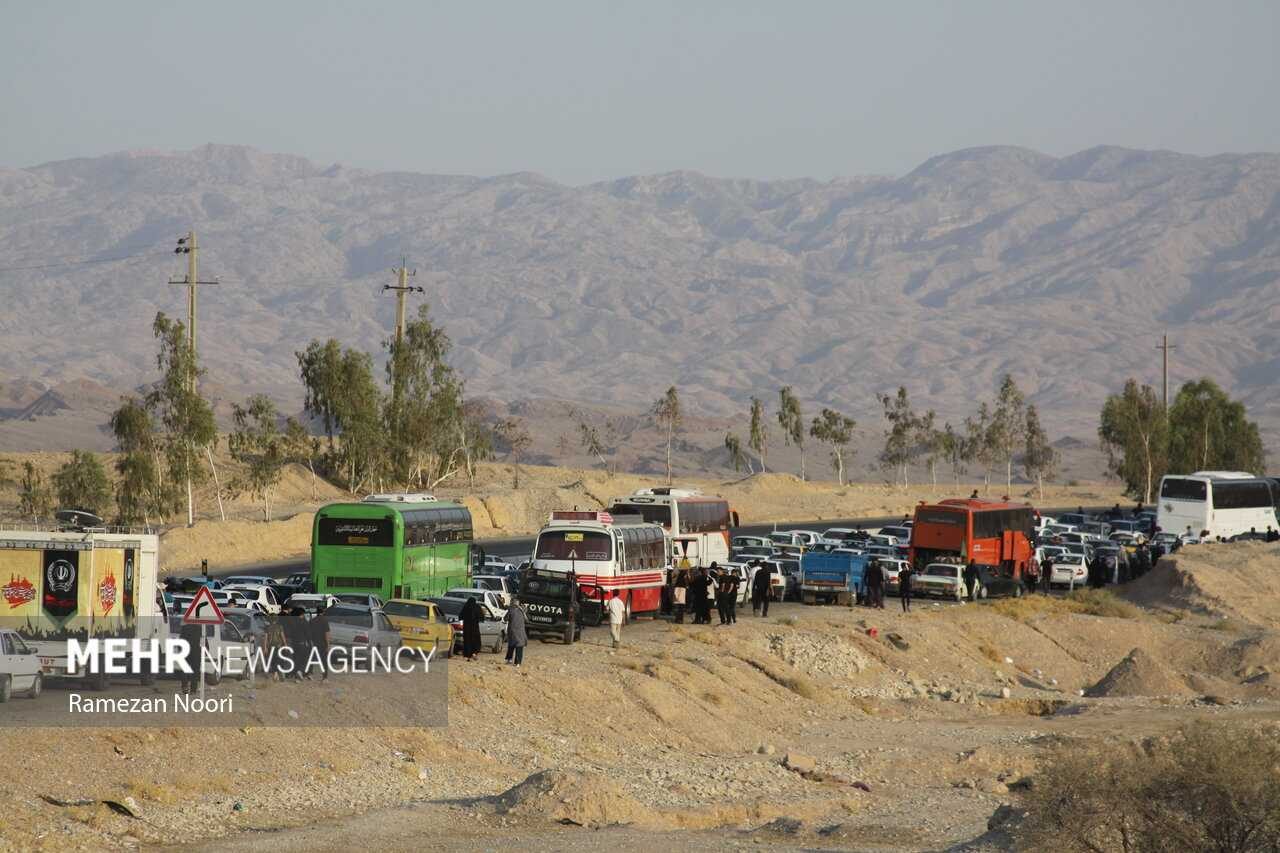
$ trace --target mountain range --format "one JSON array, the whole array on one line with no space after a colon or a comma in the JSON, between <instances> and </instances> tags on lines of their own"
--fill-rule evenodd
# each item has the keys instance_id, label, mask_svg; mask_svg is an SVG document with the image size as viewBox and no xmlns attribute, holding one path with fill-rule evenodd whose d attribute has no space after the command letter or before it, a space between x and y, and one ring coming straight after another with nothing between
<instances>
[{"instance_id":1,"label":"mountain range","mask_svg":"<svg viewBox=\"0 0 1280 853\"><path fill-rule=\"evenodd\" d=\"M184 152L137 151L0 171L0 381L39 383L42 390L83 379L124 390L155 379L151 321L158 310L185 317L185 288L167 281L186 274L185 257L172 254L176 239L194 227L200 242L200 277L221 282L200 288L199 347L211 381L231 395L266 391L295 407L301 397L294 354L314 338L331 337L377 352L393 325L395 299L383 291L403 257L416 272L410 310L425 302L454 341L453 360L473 393L501 401L545 400L639 412L675 383L689 411L712 417L744 415L753 394L774 407L779 386L792 385L810 413L825 405L847 411L867 429L880 421L875 395L905 384L919 406L957 423L1010 372L1042 411L1051 435L1093 436L1102 399L1131 375L1160 387L1160 335L1171 336L1170 385L1206 374L1246 401L1273 449L1280 437L1280 154L1191 155L1101 147L1058 158L1018 147L977 148L936 156L904 176L776 180L721 179L683 171L572 187L527 172L488 178L359 170L236 146L210 145Z\"/></svg>"}]
</instances>

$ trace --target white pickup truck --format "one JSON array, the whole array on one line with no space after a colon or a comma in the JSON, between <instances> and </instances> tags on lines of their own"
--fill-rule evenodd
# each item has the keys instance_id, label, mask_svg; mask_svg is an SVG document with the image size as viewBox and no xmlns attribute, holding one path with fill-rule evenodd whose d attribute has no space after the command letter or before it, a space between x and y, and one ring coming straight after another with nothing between
<instances>
[{"instance_id":1,"label":"white pickup truck","mask_svg":"<svg viewBox=\"0 0 1280 853\"><path fill-rule=\"evenodd\" d=\"M69 639L114 638L164 641L169 635L167 614L163 596L157 584L158 537L150 533L114 532L94 527L77 529L42 530L36 529L0 530L0 596L5 600L0 609L0 627L20 633L39 661L42 681L57 678L85 678L92 689L105 689L109 680L105 674L88 675L71 671L67 648ZM143 667L129 667L141 673L142 683L149 683L154 676Z\"/></svg>"},{"instance_id":2,"label":"white pickup truck","mask_svg":"<svg viewBox=\"0 0 1280 853\"><path fill-rule=\"evenodd\" d=\"M39 697L42 689L43 679L40 663L35 649L25 641L16 631L0 628L0 703L8 702L14 693L24 693L31 698Z\"/></svg>"}]
</instances>

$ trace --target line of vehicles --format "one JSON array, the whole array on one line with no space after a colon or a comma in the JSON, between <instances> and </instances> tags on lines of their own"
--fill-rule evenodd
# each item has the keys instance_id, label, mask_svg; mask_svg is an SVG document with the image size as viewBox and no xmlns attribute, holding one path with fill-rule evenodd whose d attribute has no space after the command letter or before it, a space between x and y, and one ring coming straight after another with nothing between
<instances>
[{"instance_id":1,"label":"line of vehicles","mask_svg":"<svg viewBox=\"0 0 1280 853\"><path fill-rule=\"evenodd\" d=\"M757 571L768 571L774 599L851 604L864 598L867 566L875 560L888 594L897 594L902 572L911 566L913 593L959 599L965 595L964 566L974 562L978 573L976 596L1021 595L1028 576L1053 557L1052 584L1071 587L1087 580L1089 563L1101 553L1121 566L1146 539L1167 550L1196 542L1278 531L1275 481L1234 472L1199 472L1162 479L1159 506L1126 517L1117 511L1100 517L1081 512L1044 517L1029 505L973 497L918 504L911 516L876 530L836 527L824 531L784 530L761 536L731 535L741 521L725 499L679 488L647 488L610 502L607 510L554 510L536 538L533 553L517 566L487 556L474 538L470 514L464 505L422 494L378 494L318 510L312 529L311 571L280 578L244 574L218 580L205 577L158 580L159 540L149 532L111 529L80 512L61 513L54 528L0 530L0 679L0 700L21 691L39 694L45 680L68 676L66 639L91 637L162 638L173 635L197 587L208 586L227 616L225 625L205 627L210 647L228 649L261 643L268 624L284 607L327 611L335 646L382 648L409 645L450 656L460 640L462 606L474 597L482 613L482 646L497 651L507 642L507 610L518 595L530 635L577 641L584 627L601 624L607 597L620 596L629 617L667 611L677 572L716 566L738 575L744 604ZM103 689L107 677L95 675L88 686ZM144 684L155 676L140 668Z\"/></svg>"}]
</instances>

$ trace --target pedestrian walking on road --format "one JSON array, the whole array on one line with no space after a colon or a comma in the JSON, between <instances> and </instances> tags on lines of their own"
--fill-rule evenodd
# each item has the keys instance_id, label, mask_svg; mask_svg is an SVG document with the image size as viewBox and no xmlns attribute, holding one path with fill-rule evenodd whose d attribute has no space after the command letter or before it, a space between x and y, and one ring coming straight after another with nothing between
<instances>
[{"instance_id":1,"label":"pedestrian walking on road","mask_svg":"<svg viewBox=\"0 0 1280 853\"><path fill-rule=\"evenodd\" d=\"M480 630L481 612L480 606L474 596L470 596L462 608L460 614L463 625L463 653L466 660L470 661L475 659L481 648L481 634Z\"/></svg>"},{"instance_id":2,"label":"pedestrian walking on road","mask_svg":"<svg viewBox=\"0 0 1280 853\"><path fill-rule=\"evenodd\" d=\"M528 641L525 613L518 599L514 599L508 611L508 645L506 657L506 662L517 667L522 665L524 651Z\"/></svg>"},{"instance_id":3,"label":"pedestrian walking on road","mask_svg":"<svg viewBox=\"0 0 1280 853\"><path fill-rule=\"evenodd\" d=\"M612 645L616 650L621 644L621 630L625 615L625 607L616 590L610 592L611 597L608 602L607 607Z\"/></svg>"},{"instance_id":4,"label":"pedestrian walking on road","mask_svg":"<svg viewBox=\"0 0 1280 853\"><path fill-rule=\"evenodd\" d=\"M914 572L910 565L906 565L899 573L899 589L903 613L910 612L911 590L911 582Z\"/></svg>"},{"instance_id":5,"label":"pedestrian walking on road","mask_svg":"<svg viewBox=\"0 0 1280 853\"><path fill-rule=\"evenodd\" d=\"M771 571L766 568L758 561L753 562L754 571L751 581L751 591L753 615L768 617L769 601L771 590Z\"/></svg>"},{"instance_id":6,"label":"pedestrian walking on road","mask_svg":"<svg viewBox=\"0 0 1280 853\"><path fill-rule=\"evenodd\" d=\"M307 623L308 635L312 649L311 657L316 658L316 664L321 674L321 680L327 680L328 674L327 662L328 658L330 625L324 610L317 610L316 615Z\"/></svg>"},{"instance_id":7,"label":"pedestrian walking on road","mask_svg":"<svg viewBox=\"0 0 1280 853\"><path fill-rule=\"evenodd\" d=\"M674 623L683 625L688 595L689 575L687 570L681 569L677 575L673 590L673 605Z\"/></svg>"},{"instance_id":8,"label":"pedestrian walking on road","mask_svg":"<svg viewBox=\"0 0 1280 853\"><path fill-rule=\"evenodd\" d=\"M1043 592L1047 594L1050 592L1052 584L1052 575L1054 564L1053 556L1048 555L1041 567L1041 575L1040 579L1042 586Z\"/></svg>"}]
</instances>

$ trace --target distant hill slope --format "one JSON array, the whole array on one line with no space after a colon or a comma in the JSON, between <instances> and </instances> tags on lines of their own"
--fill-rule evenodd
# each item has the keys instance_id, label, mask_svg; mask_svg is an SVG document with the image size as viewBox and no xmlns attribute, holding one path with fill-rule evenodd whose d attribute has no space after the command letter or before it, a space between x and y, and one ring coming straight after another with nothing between
<instances>
[{"instance_id":1,"label":"distant hill slope","mask_svg":"<svg viewBox=\"0 0 1280 853\"><path fill-rule=\"evenodd\" d=\"M1102 147L1059 159L1015 147L980 148L938 156L901 178L757 181L715 179L686 171L570 188L529 173L486 178L358 171L240 147L210 145L187 153L135 152L0 171L0 267L34 266L61 260L171 251L174 238L194 225L204 248L201 273L226 282L202 291L200 341L212 381L225 387L297 396L295 349L328 335L375 350L391 325L394 300L380 290L403 255L419 270L416 281L456 344L454 359L473 391L499 399L552 398L637 409L678 383L688 405L711 416L741 412L752 393L773 402L779 385L792 384L807 403L838 405L868 425L877 418L873 394L902 383L946 418L958 419L1009 370L1047 412L1051 433L1092 436L1101 399L1131 373L1158 382L1158 337L1167 327L1175 340L1173 380L1209 374L1245 398L1266 424L1280 417L1280 154L1203 157ZM164 255L76 267L0 272L0 378L39 380L52 387L78 376L125 388L153 379L152 318L157 309L185 313L184 292L165 279L185 272L182 258Z\"/></svg>"}]
</instances>

